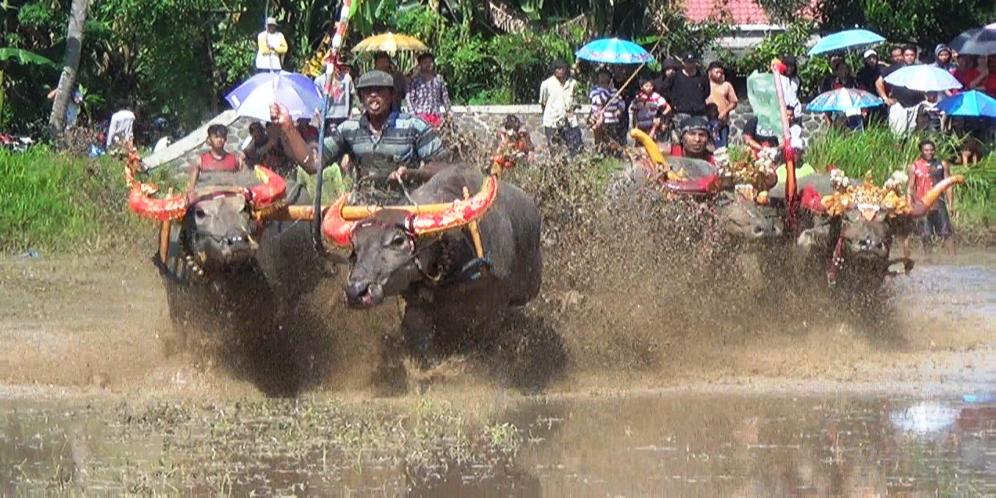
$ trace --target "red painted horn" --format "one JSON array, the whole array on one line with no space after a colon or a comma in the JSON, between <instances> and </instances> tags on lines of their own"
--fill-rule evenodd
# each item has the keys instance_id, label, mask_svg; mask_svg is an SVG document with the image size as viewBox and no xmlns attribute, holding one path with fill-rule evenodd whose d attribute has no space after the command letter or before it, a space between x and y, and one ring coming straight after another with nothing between
<instances>
[{"instance_id":1,"label":"red painted horn","mask_svg":"<svg viewBox=\"0 0 996 498\"><path fill-rule=\"evenodd\" d=\"M284 198L286 191L286 182L282 177L271 170L261 165L257 165L254 170L257 177L260 183L249 188L249 199L251 204L254 209L263 209L271 206L276 202Z\"/></svg>"},{"instance_id":2,"label":"red painted horn","mask_svg":"<svg viewBox=\"0 0 996 498\"><path fill-rule=\"evenodd\" d=\"M498 191L498 180L496 175L486 177L479 191L474 195L461 200L454 201L447 209L437 213L413 213L410 218L410 226L416 236L428 235L462 226L483 216L496 200Z\"/></svg>"},{"instance_id":3,"label":"red painted horn","mask_svg":"<svg viewBox=\"0 0 996 498\"><path fill-rule=\"evenodd\" d=\"M349 195L343 194L326 212L322 221L322 231L325 238L334 244L341 247L348 247L352 245L352 232L358 221L354 220L350 221L345 220L342 214L342 210Z\"/></svg>"}]
</instances>

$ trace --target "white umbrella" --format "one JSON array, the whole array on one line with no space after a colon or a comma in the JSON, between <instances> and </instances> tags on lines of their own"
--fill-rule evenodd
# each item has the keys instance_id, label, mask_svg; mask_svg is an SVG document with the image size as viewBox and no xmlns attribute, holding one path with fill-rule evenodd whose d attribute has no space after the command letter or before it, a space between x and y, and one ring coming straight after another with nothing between
<instances>
[{"instance_id":1,"label":"white umbrella","mask_svg":"<svg viewBox=\"0 0 996 498\"><path fill-rule=\"evenodd\" d=\"M911 90L923 92L952 90L962 88L962 84L947 71L936 66L921 64L902 67L885 78L885 82L895 86L905 87Z\"/></svg>"}]
</instances>

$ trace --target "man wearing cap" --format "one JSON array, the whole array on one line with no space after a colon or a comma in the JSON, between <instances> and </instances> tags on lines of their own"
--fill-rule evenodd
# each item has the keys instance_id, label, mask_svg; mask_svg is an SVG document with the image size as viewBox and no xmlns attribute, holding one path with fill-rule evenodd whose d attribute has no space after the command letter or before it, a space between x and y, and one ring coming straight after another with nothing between
<instances>
[{"instance_id":1,"label":"man wearing cap","mask_svg":"<svg viewBox=\"0 0 996 498\"><path fill-rule=\"evenodd\" d=\"M677 157L685 157L704 160L712 163L714 159L712 154L708 149L710 138L708 121L705 117L697 116L692 116L680 122L680 145L676 144L672 146L670 155Z\"/></svg>"},{"instance_id":2,"label":"man wearing cap","mask_svg":"<svg viewBox=\"0 0 996 498\"><path fill-rule=\"evenodd\" d=\"M665 80L662 88L663 94L671 105L674 113L673 122L680 125L686 119L691 116L704 116L706 112L706 101L710 95L711 87L707 76L698 65L698 58L694 53L688 52L681 57L682 68ZM676 141L682 140L679 136Z\"/></svg>"},{"instance_id":3,"label":"man wearing cap","mask_svg":"<svg viewBox=\"0 0 996 498\"><path fill-rule=\"evenodd\" d=\"M277 29L277 24L276 19L269 16L266 20L266 29L258 34L257 39L258 49L255 61L257 72L272 71L277 71L281 70L283 57L286 53L288 49L287 43L283 35Z\"/></svg>"},{"instance_id":4,"label":"man wearing cap","mask_svg":"<svg viewBox=\"0 0 996 498\"><path fill-rule=\"evenodd\" d=\"M357 80L356 87L365 109L363 114L345 121L325 138L323 160L326 165L337 162L346 154L350 155L355 182L351 202L387 205L405 203L404 190L402 183L416 185L425 181L437 171L437 166L425 163L432 160L442 147L442 141L433 128L420 118L392 111L394 96L394 80L390 74L372 69ZM278 125L289 157L312 173L317 170L315 158L296 129L285 107L275 104L271 109L271 120Z\"/></svg>"}]
</instances>

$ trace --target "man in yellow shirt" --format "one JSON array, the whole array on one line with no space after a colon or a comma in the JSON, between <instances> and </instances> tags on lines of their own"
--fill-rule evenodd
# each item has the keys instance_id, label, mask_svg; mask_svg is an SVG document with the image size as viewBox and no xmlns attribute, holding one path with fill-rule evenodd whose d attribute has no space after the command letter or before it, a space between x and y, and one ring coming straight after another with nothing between
<instances>
[{"instance_id":1,"label":"man in yellow shirt","mask_svg":"<svg viewBox=\"0 0 996 498\"><path fill-rule=\"evenodd\" d=\"M270 16L266 20L266 29L257 35L258 49L255 62L256 64L257 72L274 71L280 71L282 67L282 60L288 49L287 43L283 35L277 29L277 24L276 19Z\"/></svg>"}]
</instances>

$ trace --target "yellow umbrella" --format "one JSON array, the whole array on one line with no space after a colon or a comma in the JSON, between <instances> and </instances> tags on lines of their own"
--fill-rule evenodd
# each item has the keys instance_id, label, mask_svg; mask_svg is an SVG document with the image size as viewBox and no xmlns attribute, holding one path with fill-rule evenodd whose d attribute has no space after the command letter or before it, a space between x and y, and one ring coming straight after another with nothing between
<instances>
[{"instance_id":1,"label":"yellow umbrella","mask_svg":"<svg viewBox=\"0 0 996 498\"><path fill-rule=\"evenodd\" d=\"M399 51L427 52L429 50L427 46L416 38L406 35L388 32L383 34L376 35L366 38L353 47L352 52L377 52L381 51L386 52L392 55Z\"/></svg>"}]
</instances>

